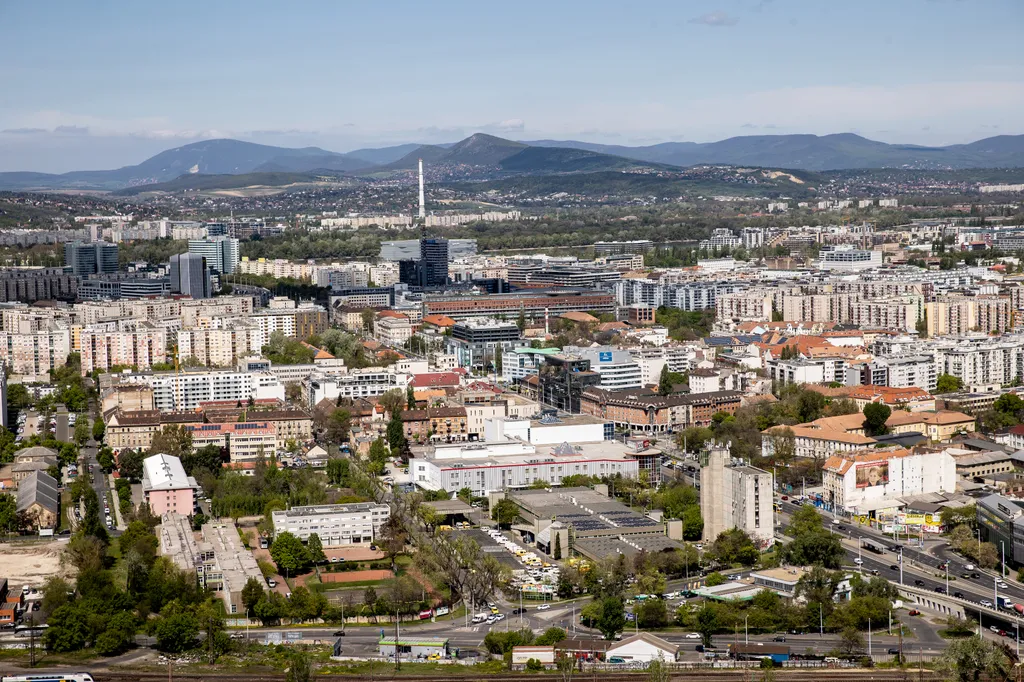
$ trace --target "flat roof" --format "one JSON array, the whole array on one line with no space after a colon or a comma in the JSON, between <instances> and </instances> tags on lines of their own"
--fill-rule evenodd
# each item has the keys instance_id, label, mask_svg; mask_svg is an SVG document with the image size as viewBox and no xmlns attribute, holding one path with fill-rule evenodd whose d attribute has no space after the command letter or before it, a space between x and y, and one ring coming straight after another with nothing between
<instances>
[{"instance_id":1,"label":"flat roof","mask_svg":"<svg viewBox=\"0 0 1024 682\"><path fill-rule=\"evenodd\" d=\"M435 510L436 512L449 515L454 514L467 514L473 511L472 506L459 499L452 500L443 500L422 502L422 504Z\"/></svg>"},{"instance_id":2,"label":"flat roof","mask_svg":"<svg viewBox=\"0 0 1024 682\"><path fill-rule=\"evenodd\" d=\"M379 639L379 645L393 645L397 644L403 646L446 646L449 640L448 638L434 637L428 637L410 638L400 637L396 639L394 636L386 636Z\"/></svg>"}]
</instances>

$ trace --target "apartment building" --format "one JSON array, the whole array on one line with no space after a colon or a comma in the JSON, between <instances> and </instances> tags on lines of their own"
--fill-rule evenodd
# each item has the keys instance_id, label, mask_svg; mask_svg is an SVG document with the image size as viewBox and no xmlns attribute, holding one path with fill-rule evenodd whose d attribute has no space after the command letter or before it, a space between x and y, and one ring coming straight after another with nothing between
<instances>
[{"instance_id":1,"label":"apartment building","mask_svg":"<svg viewBox=\"0 0 1024 682\"><path fill-rule=\"evenodd\" d=\"M152 443L153 435L166 426L187 426L203 422L202 415L192 412L163 413L157 410L126 412L116 410L105 416L106 428L104 438L106 445L116 452L127 448L148 450Z\"/></svg>"},{"instance_id":2,"label":"apartment building","mask_svg":"<svg viewBox=\"0 0 1024 682\"><path fill-rule=\"evenodd\" d=\"M28 303L43 300L51 300L74 301L77 295L80 278L73 274L65 272L63 268L36 268L0 268L0 302L14 301Z\"/></svg>"},{"instance_id":3,"label":"apartment building","mask_svg":"<svg viewBox=\"0 0 1024 682\"><path fill-rule=\"evenodd\" d=\"M489 366L496 366L499 358L512 351L529 347L530 343L522 338L522 333L514 321L506 321L490 318L476 317L459 320L451 328L451 335L445 338L445 352L455 356L458 366L472 368L485 368Z\"/></svg>"},{"instance_id":4,"label":"apartment building","mask_svg":"<svg viewBox=\"0 0 1024 682\"><path fill-rule=\"evenodd\" d=\"M538 289L504 294L487 294L469 297L465 296L428 296L423 303L423 316L439 314L458 320L474 317L503 317L514 321L522 311L528 319L543 319L547 317L556 317L567 312L585 311L615 313L615 300L612 295L591 290L570 290L562 289L542 290Z\"/></svg>"},{"instance_id":5,"label":"apartment building","mask_svg":"<svg viewBox=\"0 0 1024 682\"><path fill-rule=\"evenodd\" d=\"M926 303L925 308L928 336L962 335L975 331L986 333L1007 331L1011 327L1013 304L1009 296L978 296L974 297L956 296L944 296L936 300Z\"/></svg>"},{"instance_id":6,"label":"apartment building","mask_svg":"<svg viewBox=\"0 0 1024 682\"><path fill-rule=\"evenodd\" d=\"M703 536L704 542L712 542L724 531L738 528L746 533L762 548L770 546L774 543L773 477L771 473L749 465L731 457L727 446L715 444L701 460L701 508L704 521Z\"/></svg>"},{"instance_id":7,"label":"apartment building","mask_svg":"<svg viewBox=\"0 0 1024 682\"><path fill-rule=\"evenodd\" d=\"M107 371L115 367L131 367L140 370L148 370L156 363L166 363L168 359L167 348L168 344L167 331L149 322L133 321L125 324L89 326L82 330L80 336L81 372L84 377L95 370Z\"/></svg>"},{"instance_id":8,"label":"apartment building","mask_svg":"<svg viewBox=\"0 0 1024 682\"><path fill-rule=\"evenodd\" d=\"M275 535L285 532L291 533L304 542L308 542L310 535L317 534L324 548L359 544L369 546L379 537L382 528L390 516L390 508L387 504L367 503L302 506L286 510L271 512Z\"/></svg>"},{"instance_id":9,"label":"apartment building","mask_svg":"<svg viewBox=\"0 0 1024 682\"><path fill-rule=\"evenodd\" d=\"M902 296L893 298L858 301L851 306L851 324L868 329L881 329L905 331L915 331L919 320L924 316L924 299L920 296Z\"/></svg>"},{"instance_id":10,"label":"apartment building","mask_svg":"<svg viewBox=\"0 0 1024 682\"><path fill-rule=\"evenodd\" d=\"M404 410L401 414L401 419L406 436L411 441L420 443L431 442L464 442L469 440L469 432L467 422L467 407L453 406L451 407L430 407L423 409Z\"/></svg>"},{"instance_id":11,"label":"apartment building","mask_svg":"<svg viewBox=\"0 0 1024 682\"><path fill-rule=\"evenodd\" d=\"M165 454L157 454L143 459L143 468L142 487L145 501L149 506L153 514L161 516L169 512L173 512L185 515L192 515L195 503L196 493L199 487L194 477L187 476L179 458Z\"/></svg>"},{"instance_id":12,"label":"apartment building","mask_svg":"<svg viewBox=\"0 0 1024 682\"><path fill-rule=\"evenodd\" d=\"M201 587L208 589L224 601L224 609L227 614L246 614L246 608L242 598L242 591L249 580L254 579L263 584L264 579L257 562L251 551L242 544L237 527L232 523L221 520L210 521L202 526L199 540L192 530L190 518L186 514L170 512L161 516L161 523L155 531L159 541L159 553L169 558L181 570L190 572L195 571Z\"/></svg>"},{"instance_id":13,"label":"apartment building","mask_svg":"<svg viewBox=\"0 0 1024 682\"><path fill-rule=\"evenodd\" d=\"M316 373L309 376L303 384L309 406L314 406L324 399L334 402L340 397L346 399L367 398L381 395L389 390L396 389L405 390L411 380L411 375L386 370L381 368L365 368L361 369L352 369L345 373L333 374Z\"/></svg>"},{"instance_id":14,"label":"apartment building","mask_svg":"<svg viewBox=\"0 0 1024 682\"><path fill-rule=\"evenodd\" d=\"M376 317L374 323L374 335L381 344L395 348L403 347L413 335L413 327L407 315L386 311Z\"/></svg>"},{"instance_id":15,"label":"apartment building","mask_svg":"<svg viewBox=\"0 0 1024 682\"><path fill-rule=\"evenodd\" d=\"M71 334L69 329L51 325L52 328L23 333L10 331L0 331L0 361L8 366L14 374L29 375L45 375L55 368L65 365L71 350Z\"/></svg>"},{"instance_id":16,"label":"apartment building","mask_svg":"<svg viewBox=\"0 0 1024 682\"><path fill-rule=\"evenodd\" d=\"M246 320L230 320L215 328L195 328L181 329L178 333L178 356L181 361L192 359L204 366L233 366L241 359L248 356L261 354L263 346L268 342L269 336L259 325L251 321L251 316Z\"/></svg>"},{"instance_id":17,"label":"apartment building","mask_svg":"<svg viewBox=\"0 0 1024 682\"><path fill-rule=\"evenodd\" d=\"M768 321L772 320L773 304L773 295L770 290L756 288L741 292L721 295L717 298L716 312L718 321L736 320L743 321Z\"/></svg>"},{"instance_id":18,"label":"apartment building","mask_svg":"<svg viewBox=\"0 0 1024 682\"><path fill-rule=\"evenodd\" d=\"M152 390L152 398L155 409L162 412L181 410L194 410L204 403L240 403L245 405L252 401L285 400L284 384L271 372L250 372L234 370L208 370L186 369L176 372L133 373L119 377L119 385L145 385Z\"/></svg>"},{"instance_id":19,"label":"apartment building","mask_svg":"<svg viewBox=\"0 0 1024 682\"><path fill-rule=\"evenodd\" d=\"M303 339L321 334L327 330L329 323L327 310L314 304L306 303L297 306L294 301L273 299L269 308L260 309L248 316L248 320L257 325L265 338L269 339L272 333L281 332L287 337ZM275 307L275 302L280 304Z\"/></svg>"},{"instance_id":20,"label":"apartment building","mask_svg":"<svg viewBox=\"0 0 1024 682\"><path fill-rule=\"evenodd\" d=\"M260 413L255 413L250 417L250 421L226 423L195 423L183 425L191 432L193 447L197 449L212 445L228 451L231 464L251 462L270 456L278 451L279 443L275 422L259 419Z\"/></svg>"},{"instance_id":21,"label":"apartment building","mask_svg":"<svg viewBox=\"0 0 1024 682\"><path fill-rule=\"evenodd\" d=\"M894 447L882 449L876 448L859 450L835 455L826 460L822 470L824 494L823 499L827 509L842 514L870 514L885 507L887 501L892 508L903 506L902 497L944 492L955 492L957 479L955 459L945 450L924 450L912 451L902 448Z\"/></svg>"},{"instance_id":22,"label":"apartment building","mask_svg":"<svg viewBox=\"0 0 1024 682\"><path fill-rule=\"evenodd\" d=\"M654 434L670 432L694 426L709 426L713 415L720 412L734 414L741 404L742 394L736 391L721 391L696 394L674 394L667 396L656 395L649 391L610 391L596 387L588 387L582 391L580 412L584 414L598 417L614 424L615 428L641 434Z\"/></svg>"}]
</instances>

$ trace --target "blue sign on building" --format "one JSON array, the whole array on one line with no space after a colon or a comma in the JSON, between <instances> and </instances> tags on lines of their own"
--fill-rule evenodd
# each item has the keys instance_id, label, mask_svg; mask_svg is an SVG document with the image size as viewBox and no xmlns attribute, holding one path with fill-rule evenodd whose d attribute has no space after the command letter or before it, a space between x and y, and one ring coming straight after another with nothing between
<instances>
[{"instance_id":1,"label":"blue sign on building","mask_svg":"<svg viewBox=\"0 0 1024 682\"><path fill-rule=\"evenodd\" d=\"M600 351L599 354L599 362L603 363L606 362L611 362L613 354L609 351Z\"/></svg>"}]
</instances>

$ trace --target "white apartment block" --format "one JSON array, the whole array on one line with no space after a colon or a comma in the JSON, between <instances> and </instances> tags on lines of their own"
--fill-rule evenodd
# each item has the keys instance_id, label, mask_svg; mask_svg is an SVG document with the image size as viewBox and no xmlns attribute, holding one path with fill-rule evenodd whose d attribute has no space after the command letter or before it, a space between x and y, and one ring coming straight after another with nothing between
<instances>
[{"instance_id":1,"label":"white apartment block","mask_svg":"<svg viewBox=\"0 0 1024 682\"><path fill-rule=\"evenodd\" d=\"M411 380L411 375L387 371L382 368L363 368L361 369L352 369L345 373L331 374L313 374L302 383L310 407L314 407L322 400L336 401L340 397L350 399L374 397L381 395L389 390L398 389L405 391Z\"/></svg>"},{"instance_id":2,"label":"white apartment block","mask_svg":"<svg viewBox=\"0 0 1024 682\"><path fill-rule=\"evenodd\" d=\"M382 344L393 347L401 347L405 345L413 335L413 329L409 318L404 316L398 317L389 315L376 318L374 324L374 332L377 339Z\"/></svg>"},{"instance_id":3,"label":"white apartment block","mask_svg":"<svg viewBox=\"0 0 1024 682\"><path fill-rule=\"evenodd\" d=\"M154 407L159 411L192 410L204 402L225 401L246 403L250 400L268 400L273 399L284 401L285 397L284 385L274 375L267 372L244 372L232 370L214 371L185 370L180 372L165 372L123 375L120 384L140 384L150 386L153 390Z\"/></svg>"},{"instance_id":4,"label":"white apartment block","mask_svg":"<svg viewBox=\"0 0 1024 682\"><path fill-rule=\"evenodd\" d=\"M701 508L704 519L703 538L705 542L712 542L723 532L737 527L746 533L762 548L769 546L774 543L773 477L771 473L745 464L742 460L732 460L727 446L715 445L701 464Z\"/></svg>"},{"instance_id":5,"label":"white apartment block","mask_svg":"<svg viewBox=\"0 0 1024 682\"><path fill-rule=\"evenodd\" d=\"M390 508L387 504L367 503L303 506L285 510L272 512L275 536L285 532L291 533L304 542L308 542L310 536L316 534L325 548L358 544L370 546L380 534L382 528L390 516Z\"/></svg>"},{"instance_id":6,"label":"white apartment block","mask_svg":"<svg viewBox=\"0 0 1024 682\"><path fill-rule=\"evenodd\" d=\"M702 310L716 307L717 297L723 294L741 292L747 288L747 284L740 282L695 282L667 283L646 279L626 279L615 282L614 289L617 303L622 306L637 304L644 304L656 307L666 306L688 311Z\"/></svg>"}]
</instances>

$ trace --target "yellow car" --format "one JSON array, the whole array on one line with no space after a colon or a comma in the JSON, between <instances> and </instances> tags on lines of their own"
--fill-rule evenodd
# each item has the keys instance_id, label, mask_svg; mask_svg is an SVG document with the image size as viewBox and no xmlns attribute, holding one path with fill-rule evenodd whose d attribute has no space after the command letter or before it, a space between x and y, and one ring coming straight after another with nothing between
<instances>
[{"instance_id":1,"label":"yellow car","mask_svg":"<svg viewBox=\"0 0 1024 682\"><path fill-rule=\"evenodd\" d=\"M437 653L433 653L428 656L427 660L430 661L436 661L441 659L441 655Z\"/></svg>"}]
</instances>

